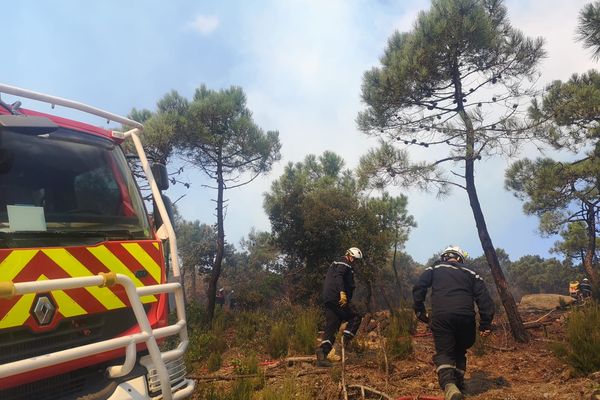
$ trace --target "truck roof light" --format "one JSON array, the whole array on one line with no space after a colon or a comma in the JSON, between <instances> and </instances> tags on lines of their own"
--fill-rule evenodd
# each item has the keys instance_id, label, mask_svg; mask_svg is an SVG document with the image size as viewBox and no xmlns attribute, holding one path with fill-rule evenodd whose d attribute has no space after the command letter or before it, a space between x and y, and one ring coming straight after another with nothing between
<instances>
[{"instance_id":1,"label":"truck roof light","mask_svg":"<svg viewBox=\"0 0 600 400\"><path fill-rule=\"evenodd\" d=\"M111 131L111 136L116 139L119 139L124 140L125 138L125 136L123 132L117 131Z\"/></svg>"},{"instance_id":2,"label":"truck roof light","mask_svg":"<svg viewBox=\"0 0 600 400\"><path fill-rule=\"evenodd\" d=\"M13 115L0 115L0 129L6 128L18 133L37 135L49 133L56 131L60 127L49 119L49 118L37 116Z\"/></svg>"}]
</instances>

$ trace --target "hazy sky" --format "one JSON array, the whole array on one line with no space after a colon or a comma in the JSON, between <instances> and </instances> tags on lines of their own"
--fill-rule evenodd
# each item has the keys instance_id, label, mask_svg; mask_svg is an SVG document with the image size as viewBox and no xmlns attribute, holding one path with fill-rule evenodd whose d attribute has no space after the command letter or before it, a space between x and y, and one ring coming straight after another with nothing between
<instances>
[{"instance_id":1,"label":"hazy sky","mask_svg":"<svg viewBox=\"0 0 600 400\"><path fill-rule=\"evenodd\" d=\"M215 90L237 85L244 89L256 122L265 130L279 130L283 157L270 174L243 187L228 192L229 203L225 225L227 239L235 244L254 227L259 230L271 230L262 206L263 194L288 162L302 161L306 155L334 151L343 157L350 168L354 168L362 154L376 143L357 130L354 118L361 109L360 90L363 72L376 65L393 30L410 30L418 12L429 7L429 0L356 0L170 1L114 0L94 1L40 0L7 4L3 12L3 59L0 65L0 82L75 100L124 115L134 107L154 109L155 102L173 88L190 99L196 87L203 83ZM582 72L598 66L574 38L578 11L589 1L575 0L506 1L512 24L527 35L545 37L548 56L541 65L541 84L557 79L566 80L573 72ZM458 190L441 202L433 195L395 188L394 193L403 193L409 197L408 209L419 225L411 234L405 250L418 261L423 262L448 244L459 244L475 257L482 254L466 193ZM510 160L497 158L478 165L476 177L480 199L494 245L505 249L513 260L525 254L540 254L545 257L556 238L541 239L536 232L538 219L522 215L522 204L503 188L504 171ZM214 224L214 193L202 187L203 178L187 169L185 178L192 183L192 188L174 187L167 192L174 199L186 194L177 204L186 219ZM50 112L49 106L24 101L24 106ZM524 155L535 157L540 153L525 149ZM57 114L74 115L57 109ZM95 124L102 121L84 119Z\"/></svg>"}]
</instances>

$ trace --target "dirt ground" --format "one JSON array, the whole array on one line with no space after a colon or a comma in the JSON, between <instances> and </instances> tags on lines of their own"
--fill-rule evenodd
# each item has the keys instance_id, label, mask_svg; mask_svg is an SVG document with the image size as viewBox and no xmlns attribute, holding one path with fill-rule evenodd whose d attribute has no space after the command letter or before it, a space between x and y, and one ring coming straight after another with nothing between
<instances>
[{"instance_id":1,"label":"dirt ground","mask_svg":"<svg viewBox=\"0 0 600 400\"><path fill-rule=\"evenodd\" d=\"M467 399L480 400L595 399L600 397L592 397L596 390L600 394L600 373L584 377L574 375L567 365L556 357L549 347L552 342L563 340L564 335L566 311L556 310L542 320L548 324L528 329L532 339L527 345L513 342L505 322L496 320L496 329L485 342L469 350L466 379ZM425 325L420 324L417 333L413 338L414 353L407 359L386 364L385 357L377 344L382 340L372 333L368 336L373 345L358 351L347 352L343 378L346 384L349 399L389 399L398 400L419 399L424 400L443 399L443 394L439 388L431 359L434 352L433 341ZM293 379L295 387L302 393L314 399L330 400L343 398L341 387L342 372L341 363L330 369L317 368L308 356L296 361L272 361L265 357L262 364L267 385L276 388L282 386L284 381ZM224 367L213 375L197 370L194 375L201 378L201 382L210 381L212 376L221 385L231 385L235 378L233 368ZM530 311L522 315L524 321L534 321L545 315L547 311ZM388 396L384 397L367 390L363 398L361 392L355 385L371 388ZM194 398L199 400L202 396L198 395Z\"/></svg>"}]
</instances>

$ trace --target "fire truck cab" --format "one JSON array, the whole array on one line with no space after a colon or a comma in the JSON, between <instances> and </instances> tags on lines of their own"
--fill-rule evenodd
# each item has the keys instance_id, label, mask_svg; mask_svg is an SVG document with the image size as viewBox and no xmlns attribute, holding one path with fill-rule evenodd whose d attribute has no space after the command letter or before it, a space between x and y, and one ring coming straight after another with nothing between
<instances>
[{"instance_id":1,"label":"fire truck cab","mask_svg":"<svg viewBox=\"0 0 600 400\"><path fill-rule=\"evenodd\" d=\"M20 100L9 105L0 99L0 399L67 400L184 399L192 394L195 382L187 378L184 360L188 339L175 233L161 191L169 186L164 166L151 166L146 158L140 138L144 126L135 121L77 102L0 84L0 93L82 111L120 124L128 130L114 131L67 119L21 108ZM147 213L144 201L121 146L126 139L132 141L151 192L155 216L153 225ZM169 321L169 296L177 316Z\"/></svg>"}]
</instances>

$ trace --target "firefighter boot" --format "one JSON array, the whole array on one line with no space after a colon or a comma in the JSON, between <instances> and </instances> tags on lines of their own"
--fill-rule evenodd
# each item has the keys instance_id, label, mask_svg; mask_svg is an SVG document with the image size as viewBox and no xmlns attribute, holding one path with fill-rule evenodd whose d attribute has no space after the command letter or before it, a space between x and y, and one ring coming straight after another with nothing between
<instances>
[{"instance_id":1,"label":"firefighter boot","mask_svg":"<svg viewBox=\"0 0 600 400\"><path fill-rule=\"evenodd\" d=\"M316 355L317 359L316 364L319 367L332 367L332 363L327 359L327 355L322 347L318 347L316 351Z\"/></svg>"},{"instance_id":2,"label":"firefighter boot","mask_svg":"<svg viewBox=\"0 0 600 400\"><path fill-rule=\"evenodd\" d=\"M454 383L449 383L445 385L444 395L445 393L444 399L447 400L462 400L465 398L464 397L461 392L458 388Z\"/></svg>"},{"instance_id":3,"label":"firefighter boot","mask_svg":"<svg viewBox=\"0 0 600 400\"><path fill-rule=\"evenodd\" d=\"M344 333L343 336L343 342L344 350L347 351L352 351L351 342L354 336L348 333Z\"/></svg>"},{"instance_id":4,"label":"firefighter boot","mask_svg":"<svg viewBox=\"0 0 600 400\"><path fill-rule=\"evenodd\" d=\"M330 352L328 353L327 358L329 361L334 362L338 362L342 359L341 358L340 356L336 354L336 352L335 348L332 348Z\"/></svg>"},{"instance_id":5,"label":"firefighter boot","mask_svg":"<svg viewBox=\"0 0 600 400\"><path fill-rule=\"evenodd\" d=\"M456 385L458 389L462 392L465 392L466 387L465 382L464 372L458 369L455 370L455 375Z\"/></svg>"}]
</instances>

